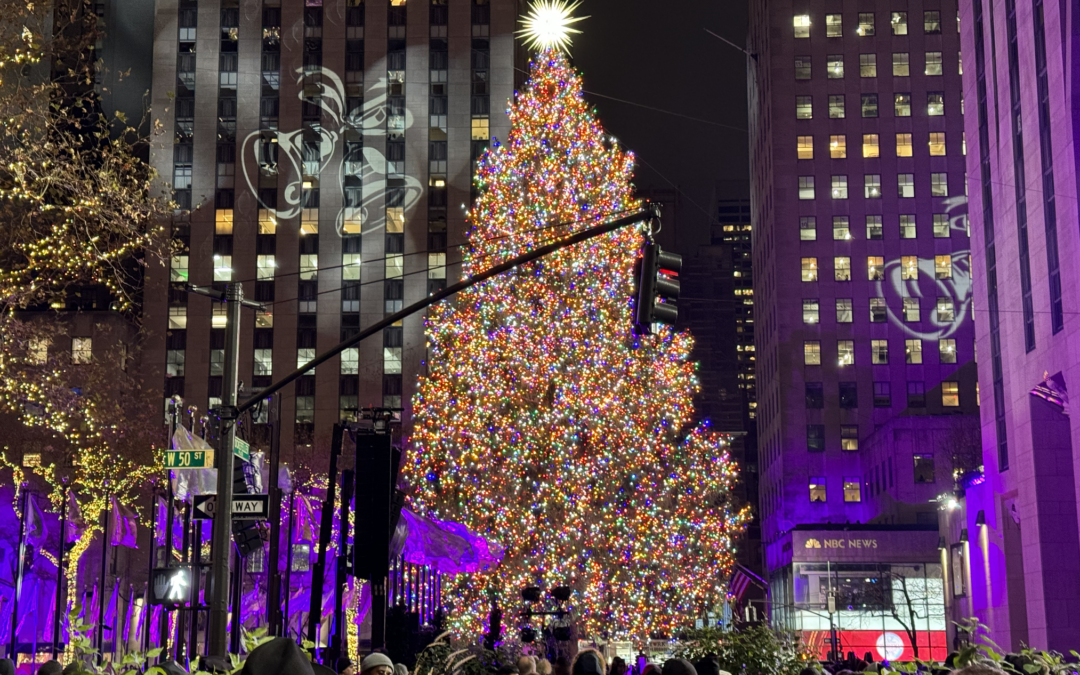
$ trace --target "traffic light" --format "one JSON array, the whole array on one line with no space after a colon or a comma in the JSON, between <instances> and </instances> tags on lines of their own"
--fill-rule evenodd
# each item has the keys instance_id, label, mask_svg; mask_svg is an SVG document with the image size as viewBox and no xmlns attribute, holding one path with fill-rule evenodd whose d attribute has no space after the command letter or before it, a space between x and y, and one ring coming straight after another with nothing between
<instances>
[{"instance_id":1,"label":"traffic light","mask_svg":"<svg viewBox=\"0 0 1080 675\"><path fill-rule=\"evenodd\" d=\"M675 301L679 297L680 287L678 276L682 266L682 259L679 255L662 251L661 247L654 243L646 243L639 261L634 326L634 332L638 335L652 334L651 327L653 323L675 324L678 316L678 311Z\"/></svg>"}]
</instances>

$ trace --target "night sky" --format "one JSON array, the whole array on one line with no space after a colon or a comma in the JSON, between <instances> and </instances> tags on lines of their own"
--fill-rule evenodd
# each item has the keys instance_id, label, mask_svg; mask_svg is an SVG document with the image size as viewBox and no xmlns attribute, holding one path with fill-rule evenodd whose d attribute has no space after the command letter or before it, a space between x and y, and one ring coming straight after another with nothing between
<instances>
[{"instance_id":1,"label":"night sky","mask_svg":"<svg viewBox=\"0 0 1080 675\"><path fill-rule=\"evenodd\" d=\"M682 192L679 241L680 253L689 254L689 244L709 241L709 202L719 181L744 181L736 184L720 184L729 197L748 196L748 151L747 120L745 55L705 32L705 27L742 46L745 42L748 18L747 0L692 0L665 4L656 0L585 0L575 13L591 17L577 24L585 33L574 37L572 55L583 76L586 91L739 128L734 130L591 95L605 129L640 156L635 182L638 187L667 187L673 182Z\"/></svg>"}]
</instances>

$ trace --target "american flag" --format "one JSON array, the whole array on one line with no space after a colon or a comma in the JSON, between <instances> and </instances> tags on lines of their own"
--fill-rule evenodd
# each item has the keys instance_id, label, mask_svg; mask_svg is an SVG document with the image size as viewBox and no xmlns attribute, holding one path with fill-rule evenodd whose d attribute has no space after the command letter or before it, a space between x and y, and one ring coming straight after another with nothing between
<instances>
[{"instance_id":1,"label":"american flag","mask_svg":"<svg viewBox=\"0 0 1080 675\"><path fill-rule=\"evenodd\" d=\"M740 568L736 568L731 577L728 588L729 595L733 597L737 603L741 603L742 598L750 584L752 583L752 578L748 575Z\"/></svg>"}]
</instances>

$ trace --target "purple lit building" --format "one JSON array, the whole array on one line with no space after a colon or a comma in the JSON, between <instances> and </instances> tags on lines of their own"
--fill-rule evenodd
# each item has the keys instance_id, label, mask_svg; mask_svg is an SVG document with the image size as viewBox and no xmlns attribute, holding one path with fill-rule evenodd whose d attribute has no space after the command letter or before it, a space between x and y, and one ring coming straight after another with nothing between
<instances>
[{"instance_id":1,"label":"purple lit building","mask_svg":"<svg viewBox=\"0 0 1080 675\"><path fill-rule=\"evenodd\" d=\"M984 475L949 514L951 557L968 568L968 577L956 576L953 585L966 582L956 612L980 617L1001 646L1015 648L1022 644L1064 651L1075 648L1080 632L1080 532L1077 522L1077 478L1080 466L1080 430L1071 429L1067 387L1080 379L1080 348L1077 343L1079 278L1074 268L1080 249L1076 132L1080 120L1077 82L1080 47L1080 9L1076 3L1038 0L963 0L960 4L967 136L976 337L983 402L981 423Z\"/></svg>"},{"instance_id":2,"label":"purple lit building","mask_svg":"<svg viewBox=\"0 0 1080 675\"><path fill-rule=\"evenodd\" d=\"M961 97L960 38L956 0L900 0L888 5L817 0L755 0L751 3L749 79L757 402L762 533L767 569L773 586L774 622L805 632L816 641L829 626L827 611L830 595L838 608L832 619L842 633L841 650L895 659L915 656L905 627L891 617L902 583L922 588L919 656L937 655L946 645L946 614L953 600L945 591L947 556L924 540L937 541L940 494L953 491L953 471L964 470L952 450L975 424L979 408L965 181L964 104ZM839 542L809 557L791 549L797 540L808 548L823 541ZM889 542L847 551L845 528L859 532L850 541ZM797 533L817 530L840 533L802 540Z\"/></svg>"}]
</instances>

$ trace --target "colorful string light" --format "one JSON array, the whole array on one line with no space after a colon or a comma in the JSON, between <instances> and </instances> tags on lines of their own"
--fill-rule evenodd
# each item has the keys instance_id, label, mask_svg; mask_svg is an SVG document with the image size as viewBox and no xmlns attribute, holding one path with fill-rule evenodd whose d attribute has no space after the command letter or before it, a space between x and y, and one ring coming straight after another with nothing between
<instances>
[{"instance_id":1,"label":"colorful string light","mask_svg":"<svg viewBox=\"0 0 1080 675\"><path fill-rule=\"evenodd\" d=\"M567 249L481 284L432 310L428 323L430 363L414 401L415 423L405 474L411 486L411 508L434 517L458 521L506 547L505 561L494 571L457 577L443 586L453 628L475 636L482 629L494 601L504 610L504 625L514 626L523 586L572 587L575 618L587 635L642 638L686 626L722 601L736 541L748 518L728 501L737 471L726 450L726 440L703 425L689 429L697 386L689 333L666 330L639 339L632 334L632 270L641 245L641 232L625 229ZM510 107L511 132L504 146L496 142L479 164L480 195L470 216L472 249L463 263L468 275L526 251L640 207L632 195L633 157L606 136L583 97L580 78L560 52L548 48L534 60L529 84Z\"/></svg>"}]
</instances>

